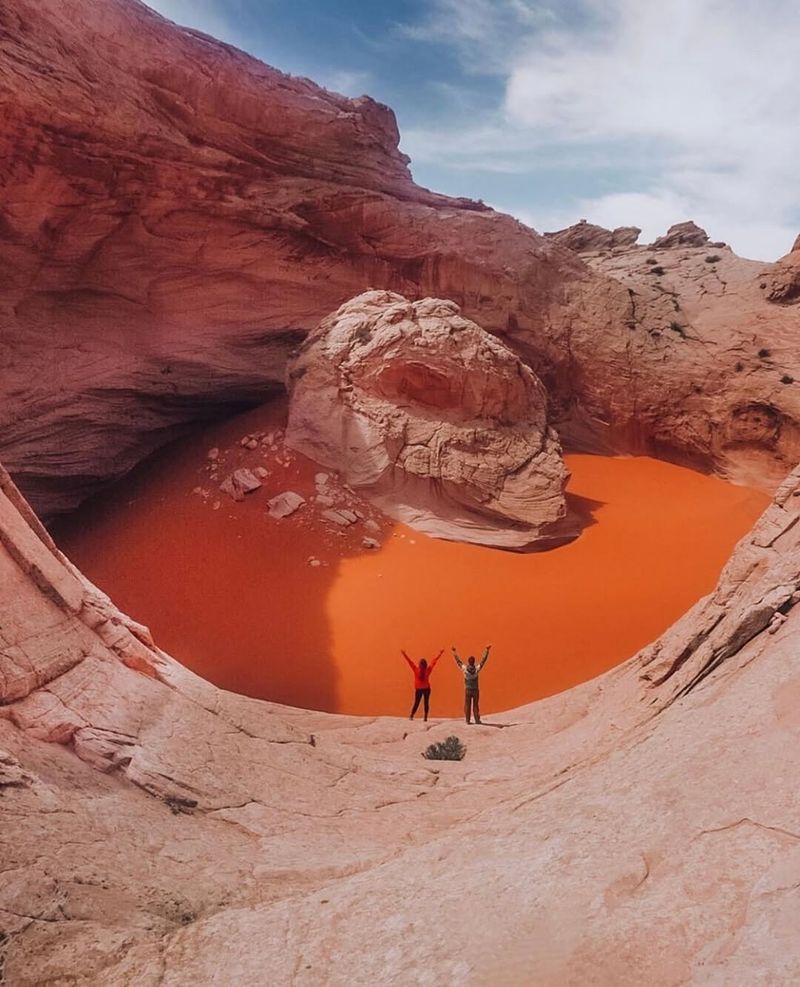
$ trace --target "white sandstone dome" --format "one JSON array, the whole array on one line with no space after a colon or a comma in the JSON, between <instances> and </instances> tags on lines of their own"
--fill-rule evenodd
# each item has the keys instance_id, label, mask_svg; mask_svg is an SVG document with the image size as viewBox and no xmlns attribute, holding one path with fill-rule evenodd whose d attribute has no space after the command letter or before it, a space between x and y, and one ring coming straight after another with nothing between
<instances>
[{"instance_id":1,"label":"white sandstone dome","mask_svg":"<svg viewBox=\"0 0 800 987\"><path fill-rule=\"evenodd\" d=\"M369 291L346 302L311 334L288 369L290 407L286 443L325 466L339 470L348 483L367 492L387 514L436 537L516 548L564 540L568 535L564 489L568 477L558 437L548 423L546 391L536 376L512 351L478 325L463 317L453 301L429 298L414 302L388 291Z\"/></svg>"}]
</instances>

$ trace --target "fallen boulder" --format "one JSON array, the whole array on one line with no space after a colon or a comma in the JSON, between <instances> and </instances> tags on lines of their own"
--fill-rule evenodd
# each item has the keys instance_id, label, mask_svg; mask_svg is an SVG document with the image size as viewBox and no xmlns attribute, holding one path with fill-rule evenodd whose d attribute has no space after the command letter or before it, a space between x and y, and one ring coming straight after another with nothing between
<instances>
[{"instance_id":1,"label":"fallen boulder","mask_svg":"<svg viewBox=\"0 0 800 987\"><path fill-rule=\"evenodd\" d=\"M545 389L530 368L497 339L463 316L455 302L429 298L414 302L387 291L369 291L344 304L312 333L289 367L290 412L285 444L339 472L344 482L366 494L389 515L435 537L516 548L564 540L576 532L565 519L564 487L568 476L557 435L549 425ZM334 516L345 511L325 511L322 516L341 524Z\"/></svg>"}]
</instances>

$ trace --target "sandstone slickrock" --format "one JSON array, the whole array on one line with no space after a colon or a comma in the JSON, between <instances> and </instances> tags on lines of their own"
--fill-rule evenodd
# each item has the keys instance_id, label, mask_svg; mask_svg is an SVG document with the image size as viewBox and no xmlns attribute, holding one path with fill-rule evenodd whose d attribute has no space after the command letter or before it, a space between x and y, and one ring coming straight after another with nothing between
<instances>
[{"instance_id":1,"label":"sandstone slickrock","mask_svg":"<svg viewBox=\"0 0 800 987\"><path fill-rule=\"evenodd\" d=\"M796 316L790 306L770 305L766 298L771 270L781 267L738 258L730 249L679 245L656 250L650 246L634 246L605 254L598 252L583 255L592 268L617 280L629 292L635 317L629 322L628 371L636 401L638 426L631 420L627 440L635 448L641 441L636 428L643 426L650 436L643 444L658 456L712 468L735 481L774 488L800 458L800 385L800 353L797 346ZM673 407L662 406L656 415L653 387L642 367L660 352L662 383L673 395ZM612 423L626 420L619 392L608 393L607 404L617 409L609 416ZM563 438L580 444L583 425L558 424ZM598 368L594 387L601 391L609 381Z\"/></svg>"},{"instance_id":2,"label":"sandstone slickrock","mask_svg":"<svg viewBox=\"0 0 800 987\"><path fill-rule=\"evenodd\" d=\"M546 394L540 382L515 354L479 326L463 317L454 302L430 298L412 302L395 293L371 290L345 303L313 332L287 370L290 401L286 443L325 466L336 469L348 484L368 494L386 513L432 536L514 548L566 539L576 531L565 522L564 488L568 477L557 436L548 423Z\"/></svg>"},{"instance_id":3,"label":"sandstone slickrock","mask_svg":"<svg viewBox=\"0 0 800 987\"><path fill-rule=\"evenodd\" d=\"M608 984L792 983L800 977L795 905L800 827L795 780L800 770L800 468L783 483L772 506L735 552L716 590L659 641L616 671L560 696L490 719L504 729L472 727L465 761L432 765L419 758L425 746L454 732L452 723L432 721L420 734L400 720L332 716L279 707L219 691L182 669L64 559L6 476L0 473L0 825L2 961L6 981L16 987L74 980L90 985L218 983L373 984L378 982Z\"/></svg>"},{"instance_id":4,"label":"sandstone slickrock","mask_svg":"<svg viewBox=\"0 0 800 987\"><path fill-rule=\"evenodd\" d=\"M391 111L369 99L350 100L274 70L204 35L174 26L135 0L17 0L0 6L3 70L0 80L0 193L3 209L0 254L4 285L0 298L0 456L44 517L69 508L191 423L257 402L282 385L289 351L329 312L370 285L418 297L450 297L473 319L517 350L546 386L562 439L581 448L660 453L725 472L736 472L724 440L743 406L769 405L781 425L779 438L759 446L761 459L786 472L798 428L796 395L760 374L742 374L733 393L721 384L757 335L784 336L780 305L731 305L725 331L703 332L700 322L686 340L666 330L687 314L650 301L656 287L633 289L551 240L477 203L435 195L412 182ZM785 373L800 379L794 356Z\"/></svg>"}]
</instances>

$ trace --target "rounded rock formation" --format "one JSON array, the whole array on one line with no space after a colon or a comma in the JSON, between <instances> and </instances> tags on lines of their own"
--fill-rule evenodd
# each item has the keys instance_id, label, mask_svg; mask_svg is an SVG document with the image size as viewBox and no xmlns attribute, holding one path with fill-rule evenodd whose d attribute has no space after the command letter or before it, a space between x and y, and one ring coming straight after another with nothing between
<instances>
[{"instance_id":1,"label":"rounded rock formation","mask_svg":"<svg viewBox=\"0 0 800 987\"><path fill-rule=\"evenodd\" d=\"M389 291L369 291L345 303L313 332L289 368L290 409L286 443L324 465L339 470L348 483L365 491L387 514L435 537L513 548L561 542L575 533L567 522L564 489L568 476L557 435L548 424L545 389L534 373L497 339L462 315L455 302L430 298L414 302Z\"/></svg>"},{"instance_id":2,"label":"rounded rock formation","mask_svg":"<svg viewBox=\"0 0 800 987\"><path fill-rule=\"evenodd\" d=\"M700 247L709 245L709 238L706 231L690 220L685 222L674 224L668 229L667 233L656 239L651 245L655 248L668 248L681 246Z\"/></svg>"},{"instance_id":3,"label":"rounded rock formation","mask_svg":"<svg viewBox=\"0 0 800 987\"><path fill-rule=\"evenodd\" d=\"M635 245L641 232L640 228L634 226L622 227L610 230L582 219L578 223L558 231L544 233L545 237L578 253L582 253L630 247Z\"/></svg>"}]
</instances>

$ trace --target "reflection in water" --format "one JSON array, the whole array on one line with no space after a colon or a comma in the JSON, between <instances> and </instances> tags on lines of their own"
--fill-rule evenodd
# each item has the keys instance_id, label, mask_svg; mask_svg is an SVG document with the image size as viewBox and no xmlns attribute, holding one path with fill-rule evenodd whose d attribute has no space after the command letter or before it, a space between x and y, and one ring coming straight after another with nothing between
<instances>
[{"instance_id":1,"label":"reflection in water","mask_svg":"<svg viewBox=\"0 0 800 987\"><path fill-rule=\"evenodd\" d=\"M280 522L266 515L266 499L288 488L311 498L318 467L296 455L285 467L267 445L251 451L237 445L244 434L281 425L286 407L277 402L213 427L158 454L113 489L58 526L55 534L64 549L124 610L151 627L160 646L206 678L229 689L291 705L362 714L406 714L413 695L412 675L398 653L402 646L415 658L448 649L432 678L432 716L458 716L462 706L462 680L449 655L452 644L465 656L493 643L493 655L482 677L483 712L510 708L579 683L623 661L665 629L713 585L735 542L747 531L769 500L764 494L650 459L569 455L571 505L588 523L578 541L546 553L519 554L433 540L383 519L380 533L366 530L362 521L345 530L320 519L320 507L307 506ZM209 483L207 450L215 445L224 450L222 474L238 465L264 464L270 471L262 489L236 504ZM382 542L378 551L361 547L365 534ZM191 492L198 486L210 491L208 499Z\"/></svg>"}]
</instances>

